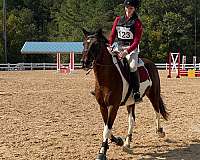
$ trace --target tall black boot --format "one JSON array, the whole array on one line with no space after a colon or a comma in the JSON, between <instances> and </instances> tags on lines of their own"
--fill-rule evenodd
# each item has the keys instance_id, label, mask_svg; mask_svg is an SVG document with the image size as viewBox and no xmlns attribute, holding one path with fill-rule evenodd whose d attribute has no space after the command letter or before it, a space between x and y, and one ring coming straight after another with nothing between
<instances>
[{"instance_id":1,"label":"tall black boot","mask_svg":"<svg viewBox=\"0 0 200 160\"><path fill-rule=\"evenodd\" d=\"M130 72L131 85L132 85L133 90L133 94L135 101L135 102L139 102L143 100L142 99L140 96L140 92L139 91L140 85L139 74L138 70L134 72Z\"/></svg>"}]
</instances>

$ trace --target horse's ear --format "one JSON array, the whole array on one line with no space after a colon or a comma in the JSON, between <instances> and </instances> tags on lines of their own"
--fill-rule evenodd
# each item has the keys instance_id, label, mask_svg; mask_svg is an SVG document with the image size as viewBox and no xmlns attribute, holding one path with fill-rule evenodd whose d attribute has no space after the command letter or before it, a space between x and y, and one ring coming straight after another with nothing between
<instances>
[{"instance_id":1,"label":"horse's ear","mask_svg":"<svg viewBox=\"0 0 200 160\"><path fill-rule=\"evenodd\" d=\"M97 33L98 36L102 36L103 34L102 28L98 29L96 33Z\"/></svg>"},{"instance_id":2,"label":"horse's ear","mask_svg":"<svg viewBox=\"0 0 200 160\"><path fill-rule=\"evenodd\" d=\"M89 32L87 31L83 28L82 29L82 30L85 36L88 36Z\"/></svg>"}]
</instances>

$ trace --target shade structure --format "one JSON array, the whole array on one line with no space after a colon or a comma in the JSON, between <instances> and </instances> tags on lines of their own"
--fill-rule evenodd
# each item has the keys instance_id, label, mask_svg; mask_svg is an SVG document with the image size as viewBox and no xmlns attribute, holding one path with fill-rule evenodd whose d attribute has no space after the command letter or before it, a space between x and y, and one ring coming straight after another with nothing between
<instances>
[{"instance_id":1,"label":"shade structure","mask_svg":"<svg viewBox=\"0 0 200 160\"><path fill-rule=\"evenodd\" d=\"M65 53L75 52L73 53L78 53L82 52L83 48L83 42L25 42L25 43L22 48L21 51L22 54L49 54Z\"/></svg>"}]
</instances>

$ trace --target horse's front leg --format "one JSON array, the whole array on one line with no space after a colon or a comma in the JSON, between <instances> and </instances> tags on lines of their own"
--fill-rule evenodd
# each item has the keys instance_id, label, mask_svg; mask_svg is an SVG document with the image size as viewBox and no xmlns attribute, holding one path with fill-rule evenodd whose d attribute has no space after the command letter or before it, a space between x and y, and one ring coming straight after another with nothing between
<instances>
[{"instance_id":1,"label":"horse's front leg","mask_svg":"<svg viewBox=\"0 0 200 160\"><path fill-rule=\"evenodd\" d=\"M117 106L111 106L107 107L100 107L102 116L105 124L103 134L103 141L99 152L97 156L96 160L106 160L106 155L108 148L109 150L108 139L111 138L111 132L114 121L116 117L117 113L119 107Z\"/></svg>"},{"instance_id":2,"label":"horse's front leg","mask_svg":"<svg viewBox=\"0 0 200 160\"><path fill-rule=\"evenodd\" d=\"M127 106L128 116L128 134L126 138L124 143L123 150L127 152L131 152L130 147L130 143L132 140L133 127L135 126L135 104Z\"/></svg>"}]
</instances>

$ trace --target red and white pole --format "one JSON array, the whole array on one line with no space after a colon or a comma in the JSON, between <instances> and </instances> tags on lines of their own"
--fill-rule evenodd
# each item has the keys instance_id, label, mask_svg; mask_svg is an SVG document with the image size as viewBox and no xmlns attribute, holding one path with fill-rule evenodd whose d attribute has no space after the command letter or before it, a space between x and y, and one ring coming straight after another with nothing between
<instances>
[{"instance_id":1,"label":"red and white pole","mask_svg":"<svg viewBox=\"0 0 200 160\"><path fill-rule=\"evenodd\" d=\"M170 51L169 55L168 60L169 67L168 65L169 73L168 75L167 78L171 78L171 66L172 68L171 63L172 55Z\"/></svg>"},{"instance_id":2,"label":"red and white pole","mask_svg":"<svg viewBox=\"0 0 200 160\"><path fill-rule=\"evenodd\" d=\"M74 69L74 52L70 52L70 61L69 65L70 71L73 71Z\"/></svg>"},{"instance_id":3,"label":"red and white pole","mask_svg":"<svg viewBox=\"0 0 200 160\"><path fill-rule=\"evenodd\" d=\"M57 71L60 71L61 66L60 61L61 60L60 57L60 53L57 53Z\"/></svg>"}]
</instances>

